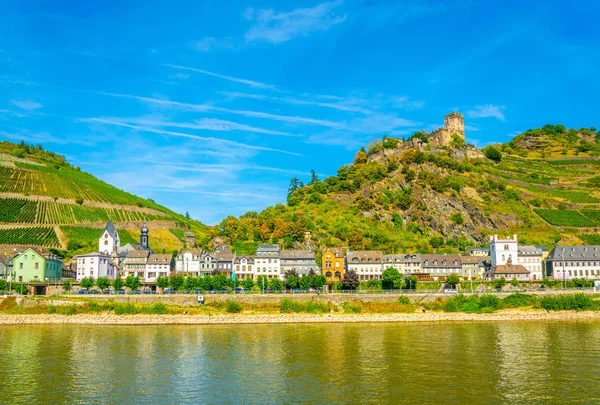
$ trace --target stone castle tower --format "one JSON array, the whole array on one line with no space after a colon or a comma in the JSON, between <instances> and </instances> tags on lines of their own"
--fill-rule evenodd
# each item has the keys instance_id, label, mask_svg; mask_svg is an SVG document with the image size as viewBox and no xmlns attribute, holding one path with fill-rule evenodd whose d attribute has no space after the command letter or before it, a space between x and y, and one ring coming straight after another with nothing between
<instances>
[{"instance_id":1,"label":"stone castle tower","mask_svg":"<svg viewBox=\"0 0 600 405\"><path fill-rule=\"evenodd\" d=\"M451 135L455 133L465 139L464 124L464 119L463 114L456 112L452 112L444 117L444 127Z\"/></svg>"},{"instance_id":2,"label":"stone castle tower","mask_svg":"<svg viewBox=\"0 0 600 405\"><path fill-rule=\"evenodd\" d=\"M438 129L427 134L430 145L442 147L449 145L452 140L452 135L456 134L464 140L465 140L464 123L464 119L463 115L457 112L452 112L444 117L444 127Z\"/></svg>"}]
</instances>

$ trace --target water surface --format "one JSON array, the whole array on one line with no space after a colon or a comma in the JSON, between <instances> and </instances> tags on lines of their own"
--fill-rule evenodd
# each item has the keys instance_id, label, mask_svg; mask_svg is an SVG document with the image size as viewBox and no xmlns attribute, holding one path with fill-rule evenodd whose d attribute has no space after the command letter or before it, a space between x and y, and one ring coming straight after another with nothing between
<instances>
[{"instance_id":1,"label":"water surface","mask_svg":"<svg viewBox=\"0 0 600 405\"><path fill-rule=\"evenodd\" d=\"M530 404L600 403L600 322L536 322L444 324L326 324L304 325L106 326L60 325L0 326L0 403L70 404L75 403L161 404L173 403L194 404L340 403L345 404L413 403Z\"/></svg>"}]
</instances>

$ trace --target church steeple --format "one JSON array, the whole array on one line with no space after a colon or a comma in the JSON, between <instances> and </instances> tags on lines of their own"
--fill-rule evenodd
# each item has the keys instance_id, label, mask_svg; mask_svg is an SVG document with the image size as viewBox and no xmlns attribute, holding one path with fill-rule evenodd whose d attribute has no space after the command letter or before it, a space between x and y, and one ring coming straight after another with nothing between
<instances>
[{"instance_id":1,"label":"church steeple","mask_svg":"<svg viewBox=\"0 0 600 405\"><path fill-rule=\"evenodd\" d=\"M141 229L140 240L140 244L143 248L148 249L149 249L148 244L148 229L146 224L146 220L144 219L143 225Z\"/></svg>"}]
</instances>

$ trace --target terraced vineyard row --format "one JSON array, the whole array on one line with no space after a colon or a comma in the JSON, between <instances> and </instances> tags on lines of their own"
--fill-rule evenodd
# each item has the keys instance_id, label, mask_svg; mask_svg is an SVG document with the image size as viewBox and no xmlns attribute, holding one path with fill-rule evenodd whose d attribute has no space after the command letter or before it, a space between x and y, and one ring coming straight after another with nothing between
<instances>
[{"instance_id":1,"label":"terraced vineyard row","mask_svg":"<svg viewBox=\"0 0 600 405\"><path fill-rule=\"evenodd\" d=\"M13 245L33 245L49 247L60 247L60 242L53 228L51 227L29 227L27 228L20 228L0 229L0 244Z\"/></svg>"},{"instance_id":2,"label":"terraced vineyard row","mask_svg":"<svg viewBox=\"0 0 600 405\"><path fill-rule=\"evenodd\" d=\"M142 221L145 217L148 221L165 219L165 217L141 212L108 208L93 207L44 201L34 201L23 199L0 199L0 223L65 224L90 223L106 223L109 219L115 222L137 222Z\"/></svg>"},{"instance_id":3,"label":"terraced vineyard row","mask_svg":"<svg viewBox=\"0 0 600 405\"><path fill-rule=\"evenodd\" d=\"M556 226L579 227L594 227L600 225L600 211L596 210L584 210L580 211L574 210L559 210L535 209L534 211L541 217L549 223Z\"/></svg>"},{"instance_id":4,"label":"terraced vineyard row","mask_svg":"<svg viewBox=\"0 0 600 405\"><path fill-rule=\"evenodd\" d=\"M586 245L600 245L600 234L583 234L579 235L579 237Z\"/></svg>"}]
</instances>

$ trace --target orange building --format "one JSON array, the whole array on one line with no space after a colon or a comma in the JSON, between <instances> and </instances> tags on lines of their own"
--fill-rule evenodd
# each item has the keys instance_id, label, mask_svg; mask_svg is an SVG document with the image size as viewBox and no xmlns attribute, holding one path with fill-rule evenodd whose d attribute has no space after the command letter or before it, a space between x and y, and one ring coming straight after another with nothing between
<instances>
[{"instance_id":1,"label":"orange building","mask_svg":"<svg viewBox=\"0 0 600 405\"><path fill-rule=\"evenodd\" d=\"M327 248L322 255L322 274L325 276L327 283L337 282L341 281L344 275L345 267L345 260L342 248Z\"/></svg>"}]
</instances>

